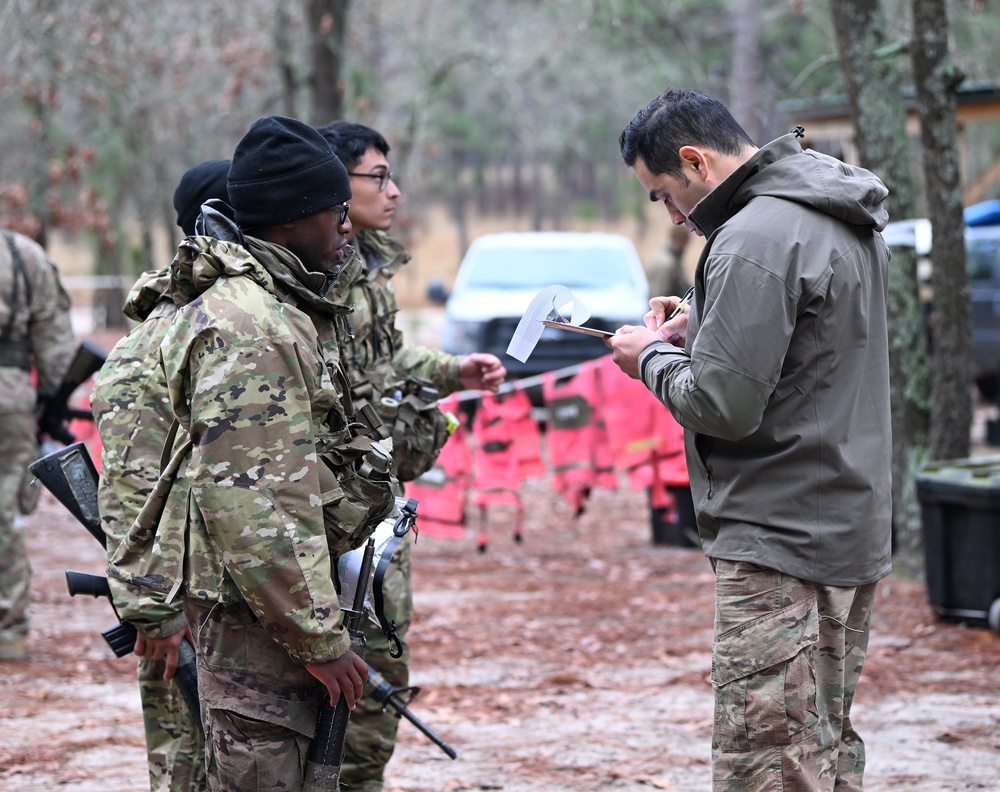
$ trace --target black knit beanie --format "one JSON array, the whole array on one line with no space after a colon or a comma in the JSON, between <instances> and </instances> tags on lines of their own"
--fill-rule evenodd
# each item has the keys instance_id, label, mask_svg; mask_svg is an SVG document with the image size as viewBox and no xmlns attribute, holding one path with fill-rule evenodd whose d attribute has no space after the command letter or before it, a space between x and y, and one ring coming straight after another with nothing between
<instances>
[{"instance_id":1,"label":"black knit beanie","mask_svg":"<svg viewBox=\"0 0 1000 792\"><path fill-rule=\"evenodd\" d=\"M351 196L350 182L346 169L322 135L313 127L297 119L279 116L269 116L256 120L235 149L228 177L229 202L235 211L235 220L241 228L248 229L294 221L348 201Z\"/></svg>"},{"instance_id":2,"label":"black knit beanie","mask_svg":"<svg viewBox=\"0 0 1000 792\"><path fill-rule=\"evenodd\" d=\"M231 160L213 160L201 163L185 172L177 186L173 198L173 205L177 214L177 225L182 228L186 236L195 235L195 222L201 211L202 204L211 199L220 199L228 203L227 179Z\"/></svg>"}]
</instances>

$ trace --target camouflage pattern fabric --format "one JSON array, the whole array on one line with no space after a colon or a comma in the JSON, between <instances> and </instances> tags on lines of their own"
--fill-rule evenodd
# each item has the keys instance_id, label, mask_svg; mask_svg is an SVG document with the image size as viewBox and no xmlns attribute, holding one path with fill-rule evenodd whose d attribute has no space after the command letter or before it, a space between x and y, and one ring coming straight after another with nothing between
<instances>
[{"instance_id":1,"label":"camouflage pattern fabric","mask_svg":"<svg viewBox=\"0 0 1000 792\"><path fill-rule=\"evenodd\" d=\"M167 383L159 362L158 348L177 311L167 292L169 284L169 269L144 273L131 290L122 312L140 323L113 347L96 381L90 401L103 445L103 460L98 493L102 525L108 537L108 547L112 553L124 539L159 477L160 459L173 418L167 396ZM143 716L151 791L156 792L196 792L207 789L203 738L199 727L200 713L191 714L174 680L163 680L165 661L142 657L138 662L138 683ZM166 637L187 627L181 600L167 604L163 593L134 587L116 580L109 580L118 614L135 625L145 635L156 638Z\"/></svg>"},{"instance_id":2,"label":"camouflage pattern fabric","mask_svg":"<svg viewBox=\"0 0 1000 792\"><path fill-rule=\"evenodd\" d=\"M206 774L204 739L198 724L189 709L174 680L164 680L165 661L143 657L139 659L137 672L144 727L151 792L201 792L208 789Z\"/></svg>"},{"instance_id":3,"label":"camouflage pattern fabric","mask_svg":"<svg viewBox=\"0 0 1000 792\"><path fill-rule=\"evenodd\" d=\"M288 250L249 237L235 241L193 236L183 242L171 267L171 294L182 305L160 348L171 406L181 429L167 465L134 525L113 555L108 573L122 580L184 598L188 622L195 634L209 781L212 789L298 788L323 688L302 666L337 659L349 648L331 572L339 546L358 546L392 508L395 479L369 474L361 463L376 451L355 418L340 360L340 339L348 307L342 302L360 273L360 259L351 256L336 277L308 272Z\"/></svg>"},{"instance_id":4,"label":"camouflage pattern fabric","mask_svg":"<svg viewBox=\"0 0 1000 792\"><path fill-rule=\"evenodd\" d=\"M260 790L301 790L308 748L315 731L320 701L316 680L275 641L245 602L210 603L188 598L185 605L196 644L200 696L206 730L207 771L213 792L256 792Z\"/></svg>"},{"instance_id":5,"label":"camouflage pattern fabric","mask_svg":"<svg viewBox=\"0 0 1000 792\"><path fill-rule=\"evenodd\" d=\"M424 347L406 346L395 323L398 307L390 280L410 259L409 253L395 240L383 231L364 231L355 241L364 257L366 276L353 288L347 301L355 307L349 318L351 335L342 353L356 403L370 402L376 406L385 425L384 436L392 438L393 466L401 481L411 480L419 464L431 465L443 445L441 412L431 404L426 423L418 419L423 411L413 398L404 408L408 417L399 416L399 407L386 409L383 396L401 402L417 383L437 388L442 397L459 389L458 357ZM393 752L400 719L370 698L363 698L352 714L341 777L344 789L381 792L385 767ZM395 620L403 646L403 656L393 659L389 654L390 645L378 627L366 621L364 627L367 644L365 659L398 689L408 685L409 651L405 638L413 614L410 557L410 538L395 551L383 584L385 615Z\"/></svg>"},{"instance_id":6,"label":"camouflage pattern fabric","mask_svg":"<svg viewBox=\"0 0 1000 792\"><path fill-rule=\"evenodd\" d=\"M19 494L26 467L39 456L36 440L35 393L29 369L16 365L0 365L0 486L0 656L9 653L12 659L27 652L30 564L25 550L23 530L15 525ZM10 330L6 345L31 351L40 390L55 390L66 371L76 349L70 319L70 300L60 282L57 268L39 245L18 233L11 236L24 267L15 287L13 258L6 239L0 239L0 328Z\"/></svg>"},{"instance_id":7,"label":"camouflage pattern fabric","mask_svg":"<svg viewBox=\"0 0 1000 792\"><path fill-rule=\"evenodd\" d=\"M9 654L11 660L27 654L27 640L29 628L28 612L31 569L27 551L23 524L16 519L18 493L22 479L22 471L38 457L38 449L35 437L35 413L0 413L0 519L0 659L7 659L2 654Z\"/></svg>"},{"instance_id":8,"label":"camouflage pattern fabric","mask_svg":"<svg viewBox=\"0 0 1000 792\"><path fill-rule=\"evenodd\" d=\"M110 575L161 591L183 590L184 597L208 601L247 602L276 640L300 663L326 662L342 655L349 646L330 573L331 558L324 521L320 446L331 449L323 455L349 467L365 453L365 446L352 444L352 426L340 398L346 387L338 378L338 360L325 358L316 326L323 325L333 337L333 318L347 310L333 300L338 293L320 273L308 273L291 253L272 253L271 269L279 270L278 279L241 244L205 237L184 239L170 271L173 299L191 299L179 311L160 348L173 411L191 448L175 448L177 473L184 486L171 486L159 505L150 497L143 514L181 515L187 531L171 530L174 520L145 523L142 513L111 561ZM364 535L369 526L343 526Z\"/></svg>"},{"instance_id":9,"label":"camouflage pattern fabric","mask_svg":"<svg viewBox=\"0 0 1000 792\"><path fill-rule=\"evenodd\" d=\"M865 761L864 743L851 724L850 711L867 649L871 614L877 584L840 588L811 583L754 564L713 559L716 576L716 618L711 679L716 692L712 751L714 792L801 790L861 790Z\"/></svg>"}]
</instances>

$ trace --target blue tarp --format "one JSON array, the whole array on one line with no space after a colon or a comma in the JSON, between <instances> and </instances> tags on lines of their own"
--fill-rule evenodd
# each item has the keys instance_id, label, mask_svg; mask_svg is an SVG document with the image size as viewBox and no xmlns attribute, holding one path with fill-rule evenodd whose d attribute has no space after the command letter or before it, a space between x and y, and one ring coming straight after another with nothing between
<instances>
[{"instance_id":1,"label":"blue tarp","mask_svg":"<svg viewBox=\"0 0 1000 792\"><path fill-rule=\"evenodd\" d=\"M988 200L967 207L964 211L964 218L967 226L972 227L995 225L1000 224L1000 200Z\"/></svg>"}]
</instances>

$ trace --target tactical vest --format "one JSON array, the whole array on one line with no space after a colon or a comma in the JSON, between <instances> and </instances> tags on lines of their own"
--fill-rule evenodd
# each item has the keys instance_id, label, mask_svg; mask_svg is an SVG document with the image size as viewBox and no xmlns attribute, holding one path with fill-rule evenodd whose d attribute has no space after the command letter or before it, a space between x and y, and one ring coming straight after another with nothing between
<instances>
[{"instance_id":1,"label":"tactical vest","mask_svg":"<svg viewBox=\"0 0 1000 792\"><path fill-rule=\"evenodd\" d=\"M448 420L438 406L439 393L430 381L398 370L392 364L397 351L394 328L398 307L388 286L379 282L385 275L378 273L366 276L352 291L350 298L356 309L348 319L350 330L344 348L344 360L352 386L351 395L357 403L373 405L383 422L380 437L392 440L393 473L402 482L412 481L430 469L448 438Z\"/></svg>"},{"instance_id":2,"label":"tactical vest","mask_svg":"<svg viewBox=\"0 0 1000 792\"><path fill-rule=\"evenodd\" d=\"M362 544L383 519L391 513L395 505L395 478L390 453L377 440L383 424L369 403L357 405L351 394L351 384L341 365L339 344L331 322L331 327L320 331L319 339L328 371L341 395L339 402L328 414L329 430L316 434L316 443L322 464L320 471L321 497L330 552L335 556L354 550Z\"/></svg>"}]
</instances>

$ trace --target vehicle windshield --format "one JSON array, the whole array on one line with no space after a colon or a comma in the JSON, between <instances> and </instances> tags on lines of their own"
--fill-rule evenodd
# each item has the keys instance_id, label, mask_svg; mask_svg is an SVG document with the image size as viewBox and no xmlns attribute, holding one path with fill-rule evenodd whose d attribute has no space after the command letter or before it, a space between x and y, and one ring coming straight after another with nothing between
<instances>
[{"instance_id":1,"label":"vehicle windshield","mask_svg":"<svg viewBox=\"0 0 1000 792\"><path fill-rule=\"evenodd\" d=\"M555 284L563 285L569 288L612 288L617 284L632 284L632 273L625 255L621 250L604 248L576 249L536 248L484 249L475 260L467 285L476 288L540 288Z\"/></svg>"}]
</instances>

